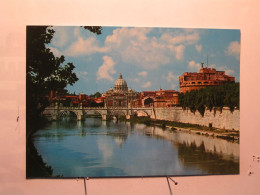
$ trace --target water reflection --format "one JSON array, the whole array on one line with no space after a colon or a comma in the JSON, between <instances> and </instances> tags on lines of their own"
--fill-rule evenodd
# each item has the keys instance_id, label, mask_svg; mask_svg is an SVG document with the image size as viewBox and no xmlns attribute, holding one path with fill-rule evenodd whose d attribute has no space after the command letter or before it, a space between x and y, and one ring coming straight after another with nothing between
<instances>
[{"instance_id":1,"label":"water reflection","mask_svg":"<svg viewBox=\"0 0 260 195\"><path fill-rule=\"evenodd\" d=\"M205 152L212 153L217 153L221 155L223 154L226 157L231 156L237 158L235 159L239 159L239 144L235 143L229 142L225 140L217 138L198 135L196 134L192 134L185 132L174 131L168 130L163 130L162 128L154 126L148 126L141 124L135 124L135 127L139 134L141 132L145 135L150 136L156 139L162 139L167 140L174 143L176 147L180 143L184 143L189 146L196 145L194 146L199 147L204 144Z\"/></svg>"},{"instance_id":2,"label":"water reflection","mask_svg":"<svg viewBox=\"0 0 260 195\"><path fill-rule=\"evenodd\" d=\"M89 118L84 121L71 121L65 120L53 122L47 127L37 132L34 136L34 142L37 149L47 163L53 167L55 175L63 175L69 177L73 177L86 176L90 177L123 176L137 176L184 175L217 174L230 174L239 173L239 144L229 142L221 139L182 132L165 130L155 126L149 126L127 122L109 121L105 121L95 118Z\"/></svg>"},{"instance_id":3,"label":"water reflection","mask_svg":"<svg viewBox=\"0 0 260 195\"><path fill-rule=\"evenodd\" d=\"M239 173L239 165L238 160L235 160L233 156L229 156L229 159L225 159L222 154L218 154L216 151L212 152L206 152L205 146L203 142L202 142L200 146L197 146L195 142L194 142L190 144L186 143L178 143L179 158L182 163L185 167L193 167L201 170L203 174L235 174Z\"/></svg>"}]
</instances>

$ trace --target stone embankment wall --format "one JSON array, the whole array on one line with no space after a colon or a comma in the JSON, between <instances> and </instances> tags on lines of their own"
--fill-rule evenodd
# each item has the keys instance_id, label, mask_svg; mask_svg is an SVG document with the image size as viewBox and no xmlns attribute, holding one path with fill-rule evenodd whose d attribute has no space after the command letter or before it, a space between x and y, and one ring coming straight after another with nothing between
<instances>
[{"instance_id":1,"label":"stone embankment wall","mask_svg":"<svg viewBox=\"0 0 260 195\"><path fill-rule=\"evenodd\" d=\"M223 111L217 110L214 114L214 110L210 111L211 110L206 109L203 118L201 115L197 110L194 115L189 109L184 110L180 107L176 107L174 108L155 108L155 113L156 119L173 121L185 123L196 124L206 126L210 126L208 125L212 124L212 127L220 128L230 130L234 129L235 130L240 130L240 111L235 109L232 113L228 108L225 107L221 110Z\"/></svg>"}]
</instances>

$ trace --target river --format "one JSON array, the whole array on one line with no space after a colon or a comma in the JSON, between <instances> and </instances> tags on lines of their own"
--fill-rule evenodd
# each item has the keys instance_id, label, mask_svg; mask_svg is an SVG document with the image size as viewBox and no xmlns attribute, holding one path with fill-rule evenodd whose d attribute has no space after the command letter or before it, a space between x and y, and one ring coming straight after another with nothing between
<instances>
[{"instance_id":1,"label":"river","mask_svg":"<svg viewBox=\"0 0 260 195\"><path fill-rule=\"evenodd\" d=\"M106 177L149 176L163 176L168 175L172 176L187 175L200 175L239 174L239 144L216 138L179 131L173 131L169 129L165 129L155 126L148 126L144 124L125 122L121 122L113 120L109 121L103 121L99 118L88 118L84 121L77 121L66 118L60 121L54 121L44 128L37 131L33 136L33 141L35 146L45 162L52 167L54 176L73 177Z\"/></svg>"}]
</instances>

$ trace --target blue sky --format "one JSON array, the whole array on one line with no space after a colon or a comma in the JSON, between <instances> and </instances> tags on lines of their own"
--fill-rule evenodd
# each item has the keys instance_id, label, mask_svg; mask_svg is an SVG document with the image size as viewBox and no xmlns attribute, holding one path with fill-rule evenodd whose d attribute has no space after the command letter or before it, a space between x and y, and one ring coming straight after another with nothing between
<instances>
[{"instance_id":1,"label":"blue sky","mask_svg":"<svg viewBox=\"0 0 260 195\"><path fill-rule=\"evenodd\" d=\"M65 55L66 62L71 62L76 66L75 71L79 79L73 86L66 87L71 93L75 92L77 94L83 92L89 95L98 91L102 93L113 87L114 83L121 72L129 87L138 92L150 90L167 89L179 90L178 83L178 77L185 72L198 72L201 62L207 63L207 55L208 57L208 67L212 67L218 70L226 71L228 75L235 76L236 81L240 81L240 30L208 29L192 29L170 28L110 27L102 27L102 35L97 35L92 33L81 27L59 26L54 27L55 32L54 37L51 43L47 45L53 52L55 56Z\"/></svg>"}]
</instances>

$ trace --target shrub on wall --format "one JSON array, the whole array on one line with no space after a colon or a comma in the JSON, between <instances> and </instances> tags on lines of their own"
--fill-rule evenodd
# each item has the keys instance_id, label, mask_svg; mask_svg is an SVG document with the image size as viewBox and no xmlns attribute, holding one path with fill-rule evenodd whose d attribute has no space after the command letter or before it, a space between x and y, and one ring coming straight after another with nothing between
<instances>
[{"instance_id":1,"label":"shrub on wall","mask_svg":"<svg viewBox=\"0 0 260 195\"><path fill-rule=\"evenodd\" d=\"M210 109L211 112L213 108L218 108L222 109L225 106L229 107L230 111L233 112L235 108L235 107L239 108L239 83L228 83L218 86L212 86L204 88L202 88L198 90L193 90L184 94L179 94L179 103L182 108L186 109L188 108L194 113L195 113L197 109L203 117L206 107Z\"/></svg>"}]
</instances>

